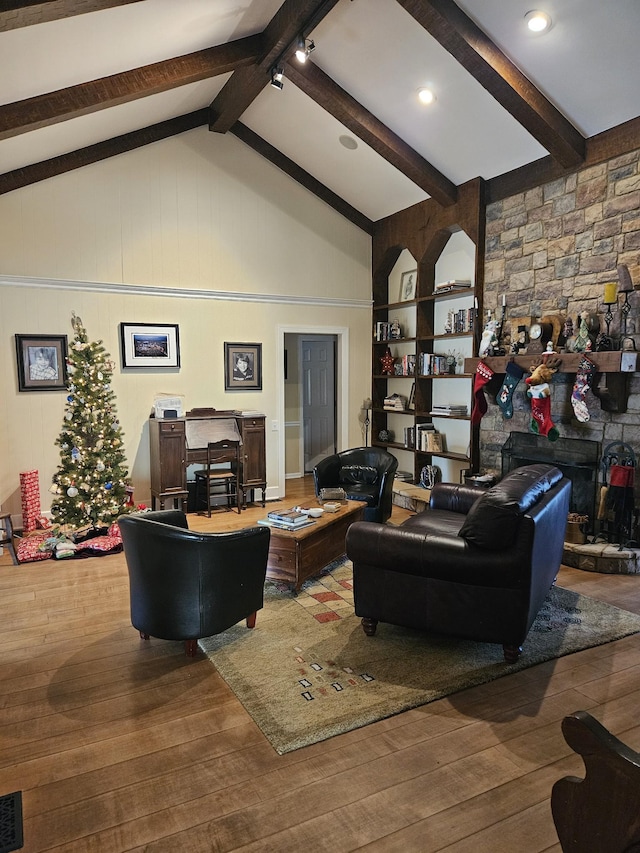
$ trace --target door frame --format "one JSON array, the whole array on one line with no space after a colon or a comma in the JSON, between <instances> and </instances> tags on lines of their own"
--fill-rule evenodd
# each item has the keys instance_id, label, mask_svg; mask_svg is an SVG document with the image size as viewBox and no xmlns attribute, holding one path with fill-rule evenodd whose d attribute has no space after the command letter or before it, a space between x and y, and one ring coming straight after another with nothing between
<instances>
[{"instance_id":1,"label":"door frame","mask_svg":"<svg viewBox=\"0 0 640 853\"><path fill-rule=\"evenodd\" d=\"M296 325L278 325L277 330L277 343L276 364L284 365L285 334L309 335L335 335L336 343L335 359L336 363L336 442L339 450L348 447L349 435L349 423L348 419L349 405L349 327L324 326L296 324ZM279 463L278 474L280 494L284 494L284 485L286 480L285 439L285 410L284 373L280 370L277 393L278 422L279 426L278 447Z\"/></svg>"}]
</instances>

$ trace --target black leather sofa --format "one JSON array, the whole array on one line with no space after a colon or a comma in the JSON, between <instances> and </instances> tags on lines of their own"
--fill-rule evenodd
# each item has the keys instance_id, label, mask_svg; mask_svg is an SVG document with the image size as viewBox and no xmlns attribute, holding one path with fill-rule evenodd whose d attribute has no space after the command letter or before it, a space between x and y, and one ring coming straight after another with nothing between
<instances>
[{"instance_id":1,"label":"black leather sofa","mask_svg":"<svg viewBox=\"0 0 640 853\"><path fill-rule=\"evenodd\" d=\"M257 610L263 607L263 594L270 537L269 528L257 526L227 533L202 533L189 530L186 515L178 509L121 516L118 521L122 537L130 584L131 622L145 640L152 637L170 640L184 640L186 655L195 655L198 639L220 633L245 618L249 628L254 628Z\"/></svg>"},{"instance_id":2,"label":"black leather sofa","mask_svg":"<svg viewBox=\"0 0 640 853\"><path fill-rule=\"evenodd\" d=\"M392 511L393 483L398 464L396 457L381 448L373 447L363 447L346 450L324 458L313 470L316 495L319 496L321 488L338 487L344 489L346 499L367 502L363 517L365 521L385 522L390 516Z\"/></svg>"},{"instance_id":3,"label":"black leather sofa","mask_svg":"<svg viewBox=\"0 0 640 853\"><path fill-rule=\"evenodd\" d=\"M396 527L362 521L351 524L346 537L346 555L353 561L355 613L361 617L365 633L373 635L379 621L503 645L505 660L513 663L520 654L524 640L558 572L561 563L571 484L554 465L537 464L516 469L488 491L470 486L439 483L432 490L429 508Z\"/></svg>"}]
</instances>

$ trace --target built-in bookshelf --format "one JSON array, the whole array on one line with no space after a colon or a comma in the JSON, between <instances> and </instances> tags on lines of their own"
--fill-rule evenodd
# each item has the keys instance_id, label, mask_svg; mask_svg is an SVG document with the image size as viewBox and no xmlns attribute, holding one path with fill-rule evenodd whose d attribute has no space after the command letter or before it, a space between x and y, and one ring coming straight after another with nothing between
<instances>
[{"instance_id":1,"label":"built-in bookshelf","mask_svg":"<svg viewBox=\"0 0 640 853\"><path fill-rule=\"evenodd\" d=\"M439 255L431 265L420 264L407 249L402 251L388 275L387 290L373 303L373 379L372 444L387 447L398 457L400 470L409 471L416 482L424 465L437 465L445 482L460 482L466 473L477 471L477 430L471 424L473 374L465 371L465 362L475 355L479 310L477 290L475 286L478 262L476 247L463 230L453 228ZM402 284L411 275L415 276L415 293L411 299L400 299L404 292Z\"/></svg>"}]
</instances>

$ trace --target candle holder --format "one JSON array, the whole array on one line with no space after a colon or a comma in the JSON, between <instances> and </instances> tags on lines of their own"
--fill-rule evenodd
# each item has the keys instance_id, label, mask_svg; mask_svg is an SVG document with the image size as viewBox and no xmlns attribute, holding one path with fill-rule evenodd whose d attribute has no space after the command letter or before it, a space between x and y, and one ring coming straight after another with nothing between
<instances>
[{"instance_id":1,"label":"candle holder","mask_svg":"<svg viewBox=\"0 0 640 853\"><path fill-rule=\"evenodd\" d=\"M615 302L604 302L606 310L604 316L606 327L606 333L598 336L596 343L596 351L610 351L615 349L613 339L610 334L610 327L614 317L611 309L614 304L617 304L617 296Z\"/></svg>"},{"instance_id":2,"label":"candle holder","mask_svg":"<svg viewBox=\"0 0 640 853\"><path fill-rule=\"evenodd\" d=\"M365 414L364 420L363 422L365 430L365 447L369 446L368 445L369 429L371 423L369 415L370 411L373 407L373 403L371 399L367 397L363 402L361 407Z\"/></svg>"},{"instance_id":3,"label":"candle holder","mask_svg":"<svg viewBox=\"0 0 640 853\"><path fill-rule=\"evenodd\" d=\"M622 339L627 338L627 321L631 308L629 301L629 291L621 291L624 296L624 300L620 308L621 313L622 317L621 326L621 335Z\"/></svg>"}]
</instances>

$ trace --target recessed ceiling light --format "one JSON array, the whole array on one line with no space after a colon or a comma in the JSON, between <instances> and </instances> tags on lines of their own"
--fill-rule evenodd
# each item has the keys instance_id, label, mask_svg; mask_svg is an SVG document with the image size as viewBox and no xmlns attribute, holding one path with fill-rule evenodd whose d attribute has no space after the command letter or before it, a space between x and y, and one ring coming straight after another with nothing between
<instances>
[{"instance_id":1,"label":"recessed ceiling light","mask_svg":"<svg viewBox=\"0 0 640 853\"><path fill-rule=\"evenodd\" d=\"M424 104L430 104L436 101L436 97L432 90L428 88L424 87L418 90L418 97L420 101Z\"/></svg>"},{"instance_id":2,"label":"recessed ceiling light","mask_svg":"<svg viewBox=\"0 0 640 853\"><path fill-rule=\"evenodd\" d=\"M538 34L548 31L550 29L552 21L550 16L545 12L537 10L533 10L526 13L525 18L528 29L532 32Z\"/></svg>"},{"instance_id":3,"label":"recessed ceiling light","mask_svg":"<svg viewBox=\"0 0 640 853\"><path fill-rule=\"evenodd\" d=\"M342 146L349 150L353 150L357 149L358 145L357 141L352 137L348 135L342 135L339 137L339 141Z\"/></svg>"}]
</instances>

